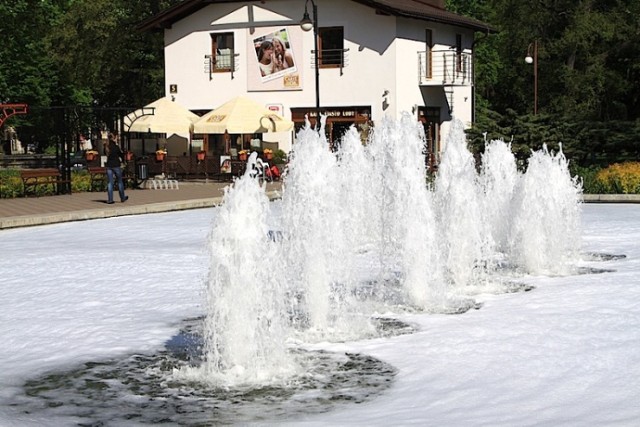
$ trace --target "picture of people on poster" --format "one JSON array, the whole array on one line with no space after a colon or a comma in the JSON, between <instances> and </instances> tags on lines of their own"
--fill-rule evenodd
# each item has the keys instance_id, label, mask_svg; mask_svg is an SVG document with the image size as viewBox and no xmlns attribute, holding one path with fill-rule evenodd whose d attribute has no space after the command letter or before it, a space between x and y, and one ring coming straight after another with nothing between
<instances>
[{"instance_id":1,"label":"picture of people on poster","mask_svg":"<svg viewBox=\"0 0 640 427\"><path fill-rule=\"evenodd\" d=\"M297 69L294 58L294 53L291 48L288 30L283 28L252 39L254 47L256 51L256 57L258 62L258 66L262 82L269 81L297 71Z\"/></svg>"},{"instance_id":2,"label":"picture of people on poster","mask_svg":"<svg viewBox=\"0 0 640 427\"><path fill-rule=\"evenodd\" d=\"M220 172L223 173L231 173L231 160L230 156L221 156L220 159Z\"/></svg>"},{"instance_id":3,"label":"picture of people on poster","mask_svg":"<svg viewBox=\"0 0 640 427\"><path fill-rule=\"evenodd\" d=\"M264 77L274 73L275 68L273 42L266 40L261 43L257 53L261 75Z\"/></svg>"},{"instance_id":4,"label":"picture of people on poster","mask_svg":"<svg viewBox=\"0 0 640 427\"><path fill-rule=\"evenodd\" d=\"M276 71L284 70L290 68L294 66L294 62L293 55L289 49L287 49L285 42L278 35L274 35L273 40L274 53L275 61L275 67Z\"/></svg>"}]
</instances>

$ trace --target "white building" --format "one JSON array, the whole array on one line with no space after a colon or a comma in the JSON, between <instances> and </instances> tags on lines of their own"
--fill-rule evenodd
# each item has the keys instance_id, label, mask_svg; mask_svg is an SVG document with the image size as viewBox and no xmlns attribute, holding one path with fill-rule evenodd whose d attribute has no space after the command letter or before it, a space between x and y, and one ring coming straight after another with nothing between
<instances>
[{"instance_id":1,"label":"white building","mask_svg":"<svg viewBox=\"0 0 640 427\"><path fill-rule=\"evenodd\" d=\"M321 113L328 115L328 136L335 142L352 123L363 129L385 116L396 118L406 111L425 123L427 131L434 139L429 148L437 154L441 149L440 137L453 115L468 125L473 122L474 99L473 52L475 32L493 32L487 24L446 11L443 0L267 0L258 1L186 0L140 23L140 30L164 30L166 94L197 113L208 111L239 95L246 96L293 120L297 128L302 125L306 114L315 122L317 94ZM279 67L280 59L274 55L271 65L263 64L262 70L257 58L263 41L277 43L276 36L284 42L289 53L289 68ZM315 59L314 31L303 32L300 23L306 11L313 21L315 9L317 18L318 63ZM293 132L284 134L264 134L264 140L277 142L287 152L295 136ZM316 92L316 69L319 78ZM268 51L269 42L262 46Z\"/></svg>"}]
</instances>

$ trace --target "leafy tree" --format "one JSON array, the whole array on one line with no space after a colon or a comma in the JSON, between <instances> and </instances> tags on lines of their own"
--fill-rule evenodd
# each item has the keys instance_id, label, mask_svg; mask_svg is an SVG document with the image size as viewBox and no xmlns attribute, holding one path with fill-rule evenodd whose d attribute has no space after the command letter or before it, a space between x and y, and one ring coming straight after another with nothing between
<instances>
[{"instance_id":1,"label":"leafy tree","mask_svg":"<svg viewBox=\"0 0 640 427\"><path fill-rule=\"evenodd\" d=\"M558 146L561 141L564 153L583 164L605 164L617 158L631 158L638 155L640 139L637 128L640 116L640 3L636 0L542 0L531 2L512 0L492 0L484 1L448 0L449 9L485 21L497 29L499 33L489 36L477 35L476 66L477 121L469 136L475 150L482 151L485 133L511 141L519 156L546 143ZM524 57L534 40L538 45L538 116L533 116L533 66L524 63Z\"/></svg>"},{"instance_id":2,"label":"leafy tree","mask_svg":"<svg viewBox=\"0 0 640 427\"><path fill-rule=\"evenodd\" d=\"M30 114L15 118L15 123L21 128L23 139L25 133L41 141L66 130L60 128L60 123L78 122L78 112L52 107L82 105L106 109L119 107L132 108L147 104L164 94L163 34L136 31L135 24L180 0L142 0L135 2L123 0L15 0L0 3L0 32L3 42L0 46L0 102L20 102L29 104Z\"/></svg>"},{"instance_id":3,"label":"leafy tree","mask_svg":"<svg viewBox=\"0 0 640 427\"><path fill-rule=\"evenodd\" d=\"M155 10L169 5L165 2L153 1L128 2L128 1L93 0L71 2L58 26L53 27L49 36L52 44L67 47L57 52L57 56L61 71L70 89L66 94L72 103L130 107L143 105L161 96L164 86L162 82L164 72L162 35L155 33L142 33L135 30L135 25Z\"/></svg>"},{"instance_id":4,"label":"leafy tree","mask_svg":"<svg viewBox=\"0 0 640 427\"><path fill-rule=\"evenodd\" d=\"M17 0L0 3L0 58L0 103L26 103L30 106L50 104L60 80L55 61L54 49L47 41L45 36L51 23L55 23L59 16L62 6L61 2L53 1ZM51 122L32 114L12 118L12 125L29 126L42 130L51 128Z\"/></svg>"},{"instance_id":5,"label":"leafy tree","mask_svg":"<svg viewBox=\"0 0 640 427\"><path fill-rule=\"evenodd\" d=\"M468 133L475 151L483 150L484 137L511 140L519 158L524 159L530 151L546 143L556 150L561 142L565 154L583 165L602 164L620 159L638 157L640 146L640 1L633 0L447 0L447 9L487 22L497 30L495 35L478 34L474 48L476 59L476 124ZM50 115L35 114L51 106L83 105L110 108L132 108L147 104L164 94L163 34L135 31L137 23L181 0L13 0L0 3L0 102L26 102L34 113L16 118L17 123L42 138L59 132L60 111L53 109ZM535 40L538 45L538 114L533 116L534 88L533 67L523 61L528 49Z\"/></svg>"}]
</instances>

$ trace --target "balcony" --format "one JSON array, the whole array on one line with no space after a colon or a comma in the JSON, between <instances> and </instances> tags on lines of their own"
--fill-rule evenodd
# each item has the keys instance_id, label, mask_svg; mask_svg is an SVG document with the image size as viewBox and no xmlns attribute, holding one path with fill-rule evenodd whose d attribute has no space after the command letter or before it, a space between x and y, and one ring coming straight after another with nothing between
<instances>
[{"instance_id":1,"label":"balcony","mask_svg":"<svg viewBox=\"0 0 640 427\"><path fill-rule=\"evenodd\" d=\"M419 82L420 85L436 86L469 86L473 84L473 54L464 52L460 53L450 50L433 50L418 52Z\"/></svg>"},{"instance_id":2,"label":"balcony","mask_svg":"<svg viewBox=\"0 0 640 427\"><path fill-rule=\"evenodd\" d=\"M348 55L349 49L323 49L319 50L318 61L319 68L340 68L340 75L343 75L343 69L349 65L349 59ZM313 69L316 66L315 59L315 50L311 50L311 65Z\"/></svg>"},{"instance_id":3,"label":"balcony","mask_svg":"<svg viewBox=\"0 0 640 427\"><path fill-rule=\"evenodd\" d=\"M234 73L238 68L238 54L229 49L222 49L214 55L204 55L204 72L209 74L209 80L212 80L213 73L226 72L231 73L231 78L234 78Z\"/></svg>"}]
</instances>

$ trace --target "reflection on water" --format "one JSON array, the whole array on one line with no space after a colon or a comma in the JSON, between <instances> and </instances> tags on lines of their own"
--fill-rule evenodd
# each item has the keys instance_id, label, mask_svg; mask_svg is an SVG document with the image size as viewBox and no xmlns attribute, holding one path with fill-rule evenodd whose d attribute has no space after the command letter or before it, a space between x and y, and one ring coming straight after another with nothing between
<instances>
[{"instance_id":1,"label":"reflection on water","mask_svg":"<svg viewBox=\"0 0 640 427\"><path fill-rule=\"evenodd\" d=\"M624 259L626 258L626 255L622 254L613 254L593 252L589 252L584 255L586 255L586 259L592 261L608 261Z\"/></svg>"},{"instance_id":2,"label":"reflection on water","mask_svg":"<svg viewBox=\"0 0 640 427\"><path fill-rule=\"evenodd\" d=\"M167 342L164 350L152 355L137 354L125 358L86 363L78 369L50 374L26 382L24 388L25 394L12 403L13 408L23 413L45 417L54 424L71 423L82 425L118 424L122 425L139 424L206 425L293 418L304 413L318 413L330 410L337 405L363 402L374 398L390 386L396 373L393 367L381 361L362 354L339 354L298 349L290 351L304 368L304 373L279 386L259 386L222 389L200 383L176 380L172 374L175 369L200 363L202 359L201 319L191 319L180 333ZM414 332L412 327L398 320L381 318L373 320L383 337Z\"/></svg>"}]
</instances>

